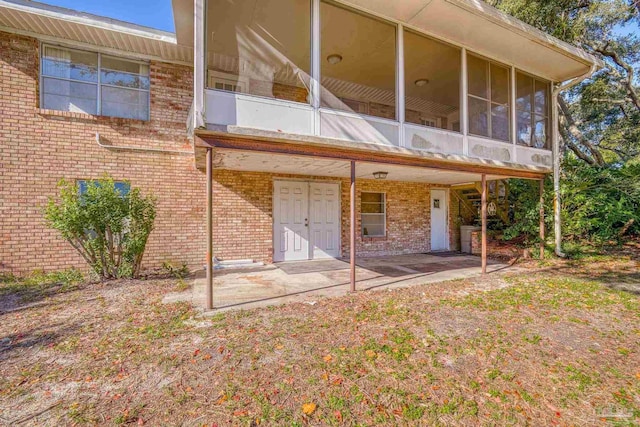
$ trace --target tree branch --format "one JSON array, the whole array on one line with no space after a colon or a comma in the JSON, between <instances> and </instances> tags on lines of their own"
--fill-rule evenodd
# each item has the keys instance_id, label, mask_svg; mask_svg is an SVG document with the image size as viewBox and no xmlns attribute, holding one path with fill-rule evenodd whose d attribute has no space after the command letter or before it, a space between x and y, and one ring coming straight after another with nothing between
<instances>
[{"instance_id":1,"label":"tree branch","mask_svg":"<svg viewBox=\"0 0 640 427\"><path fill-rule=\"evenodd\" d=\"M587 148L593 157L591 165L605 166L605 163L603 157L595 145L588 140L577 126L572 116L568 106L562 97L559 95L557 100L560 107L560 111L565 120L566 130L568 134L567 136L571 136L577 140L580 144ZM575 152L571 145L575 145L566 137L567 146ZM580 158L586 161L584 157L579 155ZM574 147L580 151L578 147Z\"/></svg>"}]
</instances>

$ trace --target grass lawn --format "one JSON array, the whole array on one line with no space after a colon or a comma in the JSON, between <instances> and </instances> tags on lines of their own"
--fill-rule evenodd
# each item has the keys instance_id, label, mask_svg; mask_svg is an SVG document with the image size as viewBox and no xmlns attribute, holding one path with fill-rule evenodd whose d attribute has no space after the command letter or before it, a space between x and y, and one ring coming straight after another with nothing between
<instances>
[{"instance_id":1,"label":"grass lawn","mask_svg":"<svg viewBox=\"0 0 640 427\"><path fill-rule=\"evenodd\" d=\"M389 291L365 292L340 298L319 300L316 305L295 304L249 311L228 312L202 319L187 304L161 305L162 296L184 285L173 279L158 279L87 285L47 285L38 280L17 283L7 280L0 287L0 424L19 425L210 425L640 425L640 265L637 256L619 253L605 256L588 256L572 261L528 262L521 272Z\"/></svg>"}]
</instances>

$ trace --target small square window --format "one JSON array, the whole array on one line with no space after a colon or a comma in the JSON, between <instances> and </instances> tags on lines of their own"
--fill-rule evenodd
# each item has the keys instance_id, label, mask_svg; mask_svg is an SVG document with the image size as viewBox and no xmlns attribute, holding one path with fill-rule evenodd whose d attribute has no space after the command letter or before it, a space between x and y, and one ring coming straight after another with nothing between
<instances>
[{"instance_id":1,"label":"small square window","mask_svg":"<svg viewBox=\"0 0 640 427\"><path fill-rule=\"evenodd\" d=\"M382 237L386 236L386 194L384 193L363 192L361 195L361 231L363 237Z\"/></svg>"},{"instance_id":2,"label":"small square window","mask_svg":"<svg viewBox=\"0 0 640 427\"><path fill-rule=\"evenodd\" d=\"M434 203L433 207L436 209L440 209L440 199L434 199Z\"/></svg>"}]
</instances>

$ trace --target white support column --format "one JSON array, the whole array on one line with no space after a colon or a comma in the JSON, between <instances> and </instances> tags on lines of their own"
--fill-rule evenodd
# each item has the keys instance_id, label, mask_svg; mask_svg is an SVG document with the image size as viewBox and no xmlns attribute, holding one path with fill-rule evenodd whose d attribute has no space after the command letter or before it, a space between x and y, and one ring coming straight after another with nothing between
<instances>
[{"instance_id":1,"label":"white support column","mask_svg":"<svg viewBox=\"0 0 640 427\"><path fill-rule=\"evenodd\" d=\"M405 100L405 88L404 47L404 26L401 24L397 24L397 35L396 39L397 43L396 49L397 53L396 88L396 116L399 123L399 146L405 146L404 135L405 109L406 109Z\"/></svg>"},{"instance_id":2,"label":"white support column","mask_svg":"<svg viewBox=\"0 0 640 427\"><path fill-rule=\"evenodd\" d=\"M196 129L205 127L205 71L206 70L205 57L205 0L194 0L194 83L193 106L193 129Z\"/></svg>"},{"instance_id":3,"label":"white support column","mask_svg":"<svg viewBox=\"0 0 640 427\"><path fill-rule=\"evenodd\" d=\"M468 128L468 77L467 70L467 53L465 48L461 48L461 65L460 88L460 105L461 109L460 114L460 124L463 137L463 154L467 156L469 155Z\"/></svg>"},{"instance_id":4,"label":"white support column","mask_svg":"<svg viewBox=\"0 0 640 427\"><path fill-rule=\"evenodd\" d=\"M320 136L320 114L321 76L321 59L320 20L320 0L312 0L311 44L311 73L310 90L311 100L314 111L314 135Z\"/></svg>"},{"instance_id":5,"label":"white support column","mask_svg":"<svg viewBox=\"0 0 640 427\"><path fill-rule=\"evenodd\" d=\"M558 102L559 91L554 88L551 99L551 123L552 129L551 133L552 143L553 167L553 179L554 197L553 201L554 209L554 229L555 251L558 256L563 255L562 248L561 221L561 209L560 186L560 166L561 162L559 145Z\"/></svg>"},{"instance_id":6,"label":"white support column","mask_svg":"<svg viewBox=\"0 0 640 427\"><path fill-rule=\"evenodd\" d=\"M517 121L516 100L517 96L516 91L517 91L516 80L516 72L515 67L510 67L511 77L510 94L511 114L510 118L511 126L511 138L513 146L513 157L512 161L517 163L517 136L516 132L517 128Z\"/></svg>"}]
</instances>

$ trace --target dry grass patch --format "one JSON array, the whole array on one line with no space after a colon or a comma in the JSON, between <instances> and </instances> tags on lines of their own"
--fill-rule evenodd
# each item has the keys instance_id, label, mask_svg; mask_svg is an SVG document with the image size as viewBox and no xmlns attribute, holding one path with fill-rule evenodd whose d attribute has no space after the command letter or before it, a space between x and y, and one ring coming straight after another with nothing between
<instances>
[{"instance_id":1,"label":"dry grass patch","mask_svg":"<svg viewBox=\"0 0 640 427\"><path fill-rule=\"evenodd\" d=\"M525 274L444 283L391 291L367 292L340 298L320 300L315 306L300 304L220 314L202 319L186 304L161 305L161 297L181 285L174 280L125 281L91 286L45 297L46 304L3 313L0 328L0 361L4 375L0 380L0 415L5 422L39 425L82 424L217 425L460 425L481 424L596 425L600 424L633 425L640 422L640 300L634 292L610 289L611 284L623 282L632 289L639 265L633 258L601 257L575 261L531 262Z\"/></svg>"}]
</instances>

